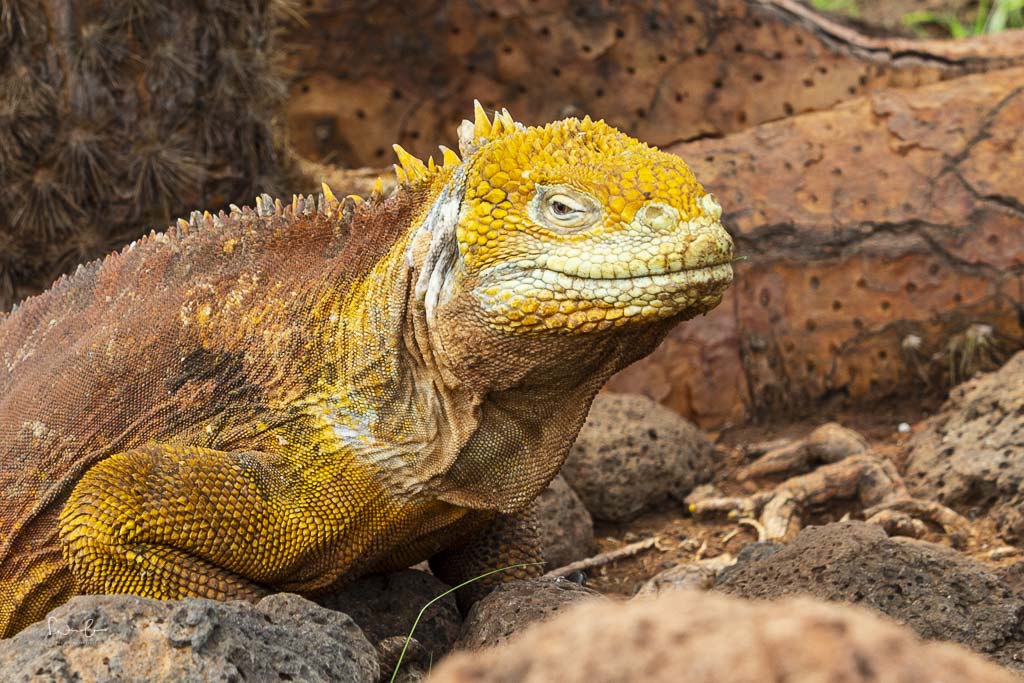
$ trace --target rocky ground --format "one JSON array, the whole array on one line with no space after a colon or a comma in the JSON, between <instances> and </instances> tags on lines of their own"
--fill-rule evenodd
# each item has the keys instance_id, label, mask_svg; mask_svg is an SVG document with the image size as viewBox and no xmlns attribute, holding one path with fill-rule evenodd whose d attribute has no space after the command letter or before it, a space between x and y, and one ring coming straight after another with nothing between
<instances>
[{"instance_id":1,"label":"rocky ground","mask_svg":"<svg viewBox=\"0 0 1024 683\"><path fill-rule=\"evenodd\" d=\"M829 415L795 424L750 426L709 434L641 395L601 394L561 475L540 500L549 575L537 580L504 585L461 615L451 594L429 605L403 655L406 635L422 607L448 588L420 568L365 579L317 604L290 594L268 597L256 605L195 600L161 602L125 596L79 597L0 646L3 680L360 680L388 680L402 657L398 680L464 681L637 680L755 681L1013 681L1024 669L1024 557L1021 550L1020 486L1024 476L1024 352L999 370L962 384L931 418L927 406L889 407L875 414Z\"/></svg>"}]
</instances>

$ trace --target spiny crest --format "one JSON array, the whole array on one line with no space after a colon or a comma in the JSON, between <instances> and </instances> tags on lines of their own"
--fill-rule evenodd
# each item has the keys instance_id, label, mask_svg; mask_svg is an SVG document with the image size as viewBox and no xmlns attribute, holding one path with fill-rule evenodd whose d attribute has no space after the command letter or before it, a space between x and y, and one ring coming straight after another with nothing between
<instances>
[{"instance_id":1,"label":"spiny crest","mask_svg":"<svg viewBox=\"0 0 1024 683\"><path fill-rule=\"evenodd\" d=\"M262 217L311 215L314 211L322 215L342 217L350 216L356 205L365 201L362 196L351 194L339 199L326 182L322 182L319 197L294 195L290 203L285 204L267 194L255 197L255 209L230 205L230 215L245 216L254 214ZM464 156L470 154L483 145L525 128L522 124L515 121L506 108L495 112L493 118L489 118L479 101L474 101L474 121L463 121L458 130L459 146ZM400 187L428 181L441 172L449 171L463 163L460 155L448 147L440 146L441 164L436 164L432 156L425 162L410 153L396 143L393 147L399 162L393 167ZM219 227L228 216L222 211L218 217L208 213L192 212L188 220L178 219L176 228L185 233L200 226ZM378 177L368 200L375 204L385 200L384 180Z\"/></svg>"},{"instance_id":2,"label":"spiny crest","mask_svg":"<svg viewBox=\"0 0 1024 683\"><path fill-rule=\"evenodd\" d=\"M322 192L316 197L312 195L293 195L290 202L286 204L280 200L264 193L255 198L255 209L248 206L241 207L230 203L228 213L221 211L215 215L207 211L192 211L188 219L178 218L172 227L180 235L186 235L197 228L210 229L220 229L229 218L238 219L255 216L268 218L277 217L288 217L311 216L315 213L331 218L341 218L341 225L345 224L355 208L363 199L356 195L349 195L339 200L327 183L321 183Z\"/></svg>"},{"instance_id":3,"label":"spiny crest","mask_svg":"<svg viewBox=\"0 0 1024 683\"><path fill-rule=\"evenodd\" d=\"M474 100L474 122L464 120L458 130L458 138L460 151L464 157L469 156L482 145L514 132L523 128L522 124L516 123L506 108L495 112L493 120L489 120L487 115L480 102Z\"/></svg>"},{"instance_id":4,"label":"spiny crest","mask_svg":"<svg viewBox=\"0 0 1024 683\"><path fill-rule=\"evenodd\" d=\"M524 128L521 124L517 123L506 108L495 112L493 119L489 118L479 101L474 101L474 121L463 121L458 130L459 147L463 157L470 155L482 145ZM441 171L450 169L462 163L459 154L444 146L439 146L442 156L440 165L436 164L431 156L425 163L398 145L392 145L399 163L394 166L399 185L418 184L431 178Z\"/></svg>"}]
</instances>

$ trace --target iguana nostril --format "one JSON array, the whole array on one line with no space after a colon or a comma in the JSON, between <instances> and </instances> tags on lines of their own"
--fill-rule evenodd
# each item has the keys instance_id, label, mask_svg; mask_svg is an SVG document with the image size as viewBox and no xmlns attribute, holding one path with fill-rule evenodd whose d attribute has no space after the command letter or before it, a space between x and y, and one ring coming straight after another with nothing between
<instances>
[{"instance_id":1,"label":"iguana nostril","mask_svg":"<svg viewBox=\"0 0 1024 683\"><path fill-rule=\"evenodd\" d=\"M650 203L644 207L640 214L640 219L643 224L654 230L664 230L676 224L678 220L678 212L671 207L662 204L654 203Z\"/></svg>"}]
</instances>

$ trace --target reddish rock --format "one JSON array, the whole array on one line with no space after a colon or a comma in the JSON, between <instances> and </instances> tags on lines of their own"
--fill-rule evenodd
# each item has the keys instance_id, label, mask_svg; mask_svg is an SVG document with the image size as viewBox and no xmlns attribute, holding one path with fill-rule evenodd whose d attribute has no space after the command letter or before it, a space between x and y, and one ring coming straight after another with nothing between
<instances>
[{"instance_id":1,"label":"reddish rock","mask_svg":"<svg viewBox=\"0 0 1024 683\"><path fill-rule=\"evenodd\" d=\"M756 681L786 681L790 683L820 683L828 681L851 683L936 683L1011 683L1019 679L980 656L948 643L923 643L913 632L865 610L795 598L771 602L751 602L695 591L674 591L652 600L635 600L625 604L604 602L580 605L554 619L535 626L504 645L479 652L455 653L435 668L430 680L434 683L548 683L610 683L623 681L709 683L750 683Z\"/></svg>"},{"instance_id":2,"label":"reddish rock","mask_svg":"<svg viewBox=\"0 0 1024 683\"><path fill-rule=\"evenodd\" d=\"M295 78L286 109L294 143L303 154L347 166L389 164L391 143L399 142L416 155L437 154L436 144L454 145L454 125L465 116L474 98L488 107L507 107L522 121L534 125L581 112L600 117L635 136L661 146L701 136L718 136L802 112L825 109L852 97L888 86L914 86L1022 61L1024 40L1011 36L963 41L884 41L837 29L793 3L728 0L601 2L480 0L472 3L448 3L429 0L408 4L376 4L370 12L358 3L317 0L302 8L308 25L296 26L289 37ZM780 7L796 5L796 12Z\"/></svg>"},{"instance_id":3,"label":"reddish rock","mask_svg":"<svg viewBox=\"0 0 1024 683\"><path fill-rule=\"evenodd\" d=\"M612 389L642 391L706 426L754 415L810 412L828 397L866 404L886 397L937 394L964 376L949 371L973 325L988 324L994 337L1019 345L1022 334L1020 291L1013 270L1024 265L1024 223L1014 169L1024 169L1019 132L1024 123L1024 69L1011 69L908 90L881 91L830 110L791 118L720 138L669 147L688 160L706 187L718 194L739 252L749 259L736 264L736 280L722 305L707 318L678 327L656 352L613 378Z\"/></svg>"}]
</instances>

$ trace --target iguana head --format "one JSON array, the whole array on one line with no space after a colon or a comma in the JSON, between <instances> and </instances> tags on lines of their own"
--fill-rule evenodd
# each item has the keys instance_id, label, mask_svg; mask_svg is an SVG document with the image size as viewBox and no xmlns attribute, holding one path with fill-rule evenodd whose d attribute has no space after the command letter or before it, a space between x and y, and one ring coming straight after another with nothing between
<instances>
[{"instance_id":1,"label":"iguana head","mask_svg":"<svg viewBox=\"0 0 1024 683\"><path fill-rule=\"evenodd\" d=\"M554 338L577 339L590 335L637 336L646 328L668 329L663 323L692 317L717 306L732 278L733 244L720 222L721 209L712 196L705 192L683 160L639 142L601 121L567 119L536 128L517 123L504 111L489 119L477 103L475 122L464 121L459 131L461 158L444 149L445 165L424 164L397 147L399 179L429 192L408 255L418 273L415 295L424 305L428 320L448 319L451 323L438 331L438 346L446 346L458 364L487 342L510 351L509 337L534 341L520 346L537 355L542 338L552 339L543 349L564 346Z\"/></svg>"},{"instance_id":2,"label":"iguana head","mask_svg":"<svg viewBox=\"0 0 1024 683\"><path fill-rule=\"evenodd\" d=\"M345 416L345 433L385 443L400 435L409 456L371 454L377 468L386 460L394 491L430 491L440 500L462 507L512 512L528 504L558 471L594 396L609 375L650 352L677 321L708 311L719 303L732 278L733 243L720 223L721 210L681 159L634 140L601 121L568 119L537 128L519 125L504 111L489 119L478 104L475 119L459 126L460 155L443 148L443 163L423 162L397 147L399 189L385 200L381 191L350 213L340 258L372 266L346 294L338 319L344 323L342 363L351 406L333 411L334 420ZM365 255L388 244L371 259Z\"/></svg>"},{"instance_id":3,"label":"iguana head","mask_svg":"<svg viewBox=\"0 0 1024 683\"><path fill-rule=\"evenodd\" d=\"M446 277L440 278L429 263L433 284L423 276L420 289L432 305L442 304L458 295L472 297L479 320L495 329L518 335L579 335L641 325L666 318L689 318L717 306L732 278L732 241L720 223L721 209L711 194L706 193L683 160L639 142L601 121L566 119L541 127L523 127L502 111L490 121L477 104L476 122L463 122L459 143L465 160L452 171L436 173L436 188L448 187L449 231L432 227L444 220L439 211L425 220L437 239L444 232L449 253L445 258ZM416 162L398 149L405 167Z\"/></svg>"},{"instance_id":4,"label":"iguana head","mask_svg":"<svg viewBox=\"0 0 1024 683\"><path fill-rule=\"evenodd\" d=\"M486 118L478 119L467 152L464 198L456 234L465 275L488 323L516 334L583 334L673 317L692 317L717 305L732 277L732 241L720 224L721 209L712 196L705 192L682 159L638 142L601 121L568 119L533 129L514 125L506 114L497 116L488 129Z\"/></svg>"}]
</instances>

